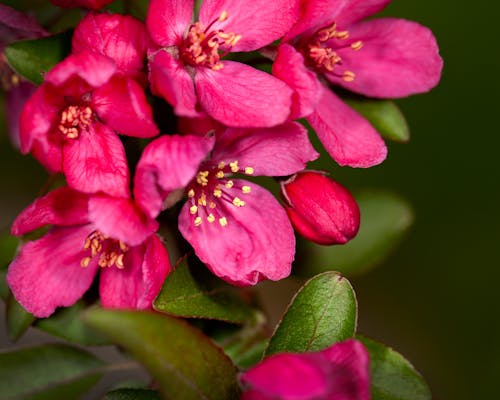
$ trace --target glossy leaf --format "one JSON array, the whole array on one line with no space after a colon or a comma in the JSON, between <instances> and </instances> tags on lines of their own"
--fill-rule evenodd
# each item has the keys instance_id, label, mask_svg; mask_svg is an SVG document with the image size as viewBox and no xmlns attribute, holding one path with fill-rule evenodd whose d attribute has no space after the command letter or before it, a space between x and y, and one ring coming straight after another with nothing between
<instances>
[{"instance_id":1,"label":"glossy leaf","mask_svg":"<svg viewBox=\"0 0 500 400\"><path fill-rule=\"evenodd\" d=\"M36 319L33 315L28 312L19 304L10 292L7 297L6 304L6 323L8 336L11 341L17 341L33 323Z\"/></svg>"},{"instance_id":2,"label":"glossy leaf","mask_svg":"<svg viewBox=\"0 0 500 400\"><path fill-rule=\"evenodd\" d=\"M144 389L128 388L120 388L122 389L117 389L110 392L105 395L104 400L161 400L159 393L157 391Z\"/></svg>"},{"instance_id":3,"label":"glossy leaf","mask_svg":"<svg viewBox=\"0 0 500 400\"><path fill-rule=\"evenodd\" d=\"M44 399L65 399L77 398L81 394L85 392L100 379L103 362L91 354L81 349L60 344L48 344L19 350L0 352L0 392L3 398Z\"/></svg>"},{"instance_id":4,"label":"glossy leaf","mask_svg":"<svg viewBox=\"0 0 500 400\"><path fill-rule=\"evenodd\" d=\"M154 302L154 308L159 311L176 316L192 318L200 318L213 319L236 323L242 323L249 319L252 315L252 310L241 298L234 290L231 286L221 283L216 287L209 287L206 283L201 280L196 280L190 272L186 256L169 275L165 281L161 291Z\"/></svg>"},{"instance_id":5,"label":"glossy leaf","mask_svg":"<svg viewBox=\"0 0 500 400\"><path fill-rule=\"evenodd\" d=\"M2 269L8 265L12 260L15 254L17 248L19 244L19 239L16 237L9 234L9 232L3 231L0 234L0 269Z\"/></svg>"},{"instance_id":6,"label":"glossy leaf","mask_svg":"<svg viewBox=\"0 0 500 400\"><path fill-rule=\"evenodd\" d=\"M236 377L236 369L226 355L207 337L187 323L177 318L150 312L102 310L97 308L87 311L86 320L91 326L128 351L131 355L145 366L157 381L162 397L182 400L187 399L237 399L239 392Z\"/></svg>"},{"instance_id":7,"label":"glossy leaf","mask_svg":"<svg viewBox=\"0 0 500 400\"><path fill-rule=\"evenodd\" d=\"M370 356L371 384L372 400L431 400L432 397L429 389L423 378L405 358L397 352L386 346L373 340L362 336L357 337L366 347Z\"/></svg>"},{"instance_id":8,"label":"glossy leaf","mask_svg":"<svg viewBox=\"0 0 500 400\"><path fill-rule=\"evenodd\" d=\"M398 247L402 239L412 225L414 218L412 209L408 202L393 193L387 192L365 192L354 195L361 211L361 224L360 229L356 237L345 245L337 246L321 246L301 239L297 257L299 261L296 272L301 275L309 276L329 270L335 270L350 276L362 273L376 266L386 259L389 254Z\"/></svg>"},{"instance_id":9,"label":"glossy leaf","mask_svg":"<svg viewBox=\"0 0 500 400\"><path fill-rule=\"evenodd\" d=\"M296 294L275 331L266 350L265 356L281 352L295 352L318 351L326 348L337 342L342 341L354 336L357 322L357 305L355 295L352 287L348 280L335 272L327 272L311 278Z\"/></svg>"},{"instance_id":10,"label":"glossy leaf","mask_svg":"<svg viewBox=\"0 0 500 400\"><path fill-rule=\"evenodd\" d=\"M366 118L380 134L384 138L398 142L408 142L410 139L410 133L408 125L404 116L399 108L393 101L387 100L381 100L362 98L353 98L349 97L344 99L346 103Z\"/></svg>"},{"instance_id":11,"label":"glossy leaf","mask_svg":"<svg viewBox=\"0 0 500 400\"><path fill-rule=\"evenodd\" d=\"M11 44L5 48L5 55L10 65L19 75L36 84L42 84L44 74L67 56L71 49L71 40L72 32L70 31L48 37L39 39L19 41Z\"/></svg>"}]
</instances>

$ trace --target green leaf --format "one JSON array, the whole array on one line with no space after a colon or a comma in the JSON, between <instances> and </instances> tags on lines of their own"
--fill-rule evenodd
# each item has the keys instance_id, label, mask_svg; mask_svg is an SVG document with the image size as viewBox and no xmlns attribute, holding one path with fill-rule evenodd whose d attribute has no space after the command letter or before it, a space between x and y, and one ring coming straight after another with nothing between
<instances>
[{"instance_id":1,"label":"green leaf","mask_svg":"<svg viewBox=\"0 0 500 400\"><path fill-rule=\"evenodd\" d=\"M122 389L117 389L110 392L105 395L104 400L161 400L159 393L156 391L144 389L130 388L120 388Z\"/></svg>"},{"instance_id":2,"label":"green leaf","mask_svg":"<svg viewBox=\"0 0 500 400\"><path fill-rule=\"evenodd\" d=\"M297 258L299 261L295 272L300 275L311 276L329 270L335 270L350 276L363 273L382 263L390 253L396 249L414 221L413 211L409 203L397 195L389 192L381 192L367 191L355 195L361 211L361 225L357 236L347 244L338 246L321 246L305 240L300 240Z\"/></svg>"},{"instance_id":3,"label":"green leaf","mask_svg":"<svg viewBox=\"0 0 500 400\"><path fill-rule=\"evenodd\" d=\"M227 356L207 337L184 321L173 317L150 312L102 310L97 308L87 311L86 320L92 327L106 335L111 340L125 349L135 358L145 366L157 381L161 395L169 399L238 399L239 390L236 378L236 369Z\"/></svg>"},{"instance_id":4,"label":"green leaf","mask_svg":"<svg viewBox=\"0 0 500 400\"><path fill-rule=\"evenodd\" d=\"M9 64L19 75L36 84L42 84L44 74L61 61L68 55L71 49L71 42L72 32L68 31L63 33L40 39L19 41L10 45L5 48L5 55Z\"/></svg>"},{"instance_id":5,"label":"green leaf","mask_svg":"<svg viewBox=\"0 0 500 400\"><path fill-rule=\"evenodd\" d=\"M336 272L326 272L310 279L296 294L275 331L271 339L265 354L266 356L281 352L295 352L318 351L326 348L335 343L354 336L357 322L357 304L353 289L349 281Z\"/></svg>"},{"instance_id":6,"label":"green leaf","mask_svg":"<svg viewBox=\"0 0 500 400\"><path fill-rule=\"evenodd\" d=\"M242 323L252 317L252 310L235 291L233 287L219 282L217 287L209 287L205 281L195 279L191 273L188 266L187 257L184 257L176 267L174 271L167 277L161 290L153 304L156 310L176 316L192 318L199 318L214 319L234 323Z\"/></svg>"},{"instance_id":7,"label":"green leaf","mask_svg":"<svg viewBox=\"0 0 500 400\"><path fill-rule=\"evenodd\" d=\"M12 261L13 257L15 256L16 250L19 244L19 240L17 237L10 235L10 233L3 230L0 234L0 269L6 268L8 264Z\"/></svg>"},{"instance_id":8,"label":"green leaf","mask_svg":"<svg viewBox=\"0 0 500 400\"><path fill-rule=\"evenodd\" d=\"M385 100L377 100L373 99L348 97L343 99L347 104L363 115L384 138L399 142L408 142L410 138L410 133L409 128L404 116L398 107L393 101Z\"/></svg>"},{"instance_id":9,"label":"green leaf","mask_svg":"<svg viewBox=\"0 0 500 400\"><path fill-rule=\"evenodd\" d=\"M100 345L109 344L109 341L102 335L89 327L81 318L86 305L83 301L80 301L71 307L59 309L49 318L37 320L36 327L50 334L60 337L69 341L84 345Z\"/></svg>"},{"instance_id":10,"label":"green leaf","mask_svg":"<svg viewBox=\"0 0 500 400\"><path fill-rule=\"evenodd\" d=\"M103 362L84 350L60 344L51 344L24 349L4 352L0 352L0 392L3 399L21 398L26 399L65 399L76 398L86 391L100 379L100 369L103 365Z\"/></svg>"},{"instance_id":11,"label":"green leaf","mask_svg":"<svg viewBox=\"0 0 500 400\"><path fill-rule=\"evenodd\" d=\"M372 400L431 400L431 394L429 389L423 378L405 358L397 352L386 346L373 340L362 336L356 337L365 345L370 355L371 383Z\"/></svg>"},{"instance_id":12,"label":"green leaf","mask_svg":"<svg viewBox=\"0 0 500 400\"><path fill-rule=\"evenodd\" d=\"M35 317L24 309L16 300L11 292L7 297L6 304L6 323L8 335L11 341L17 341L33 323L35 321Z\"/></svg>"}]
</instances>

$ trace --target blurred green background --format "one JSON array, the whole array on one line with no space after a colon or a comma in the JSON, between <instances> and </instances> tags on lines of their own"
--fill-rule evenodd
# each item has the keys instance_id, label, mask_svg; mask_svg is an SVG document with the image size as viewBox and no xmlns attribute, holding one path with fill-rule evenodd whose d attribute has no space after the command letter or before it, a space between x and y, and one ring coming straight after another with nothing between
<instances>
[{"instance_id":1,"label":"blurred green background","mask_svg":"<svg viewBox=\"0 0 500 400\"><path fill-rule=\"evenodd\" d=\"M436 399L498 399L496 381L500 375L499 316L500 292L497 288L500 277L499 249L500 245L500 168L496 165L500 139L497 119L500 115L500 104L497 93L500 89L500 50L498 44L497 20L500 15L500 3L478 0L471 4L449 0L434 1L428 0L412 1L394 0L384 14L418 21L430 27L437 37L445 63L441 84L431 93L398 101L410 125L412 136L410 144L390 144L389 156L384 165L368 170L335 169L337 179L352 189L367 187L390 189L401 194L412 203L417 218L413 228L402 244L383 266L352 280L358 297L360 314L359 330L390 345L405 355L427 379ZM0 228L7 228L16 214L34 198L45 176L43 170L29 157L23 157L12 150L2 126L0 146L1 195L0 202Z\"/></svg>"}]
</instances>

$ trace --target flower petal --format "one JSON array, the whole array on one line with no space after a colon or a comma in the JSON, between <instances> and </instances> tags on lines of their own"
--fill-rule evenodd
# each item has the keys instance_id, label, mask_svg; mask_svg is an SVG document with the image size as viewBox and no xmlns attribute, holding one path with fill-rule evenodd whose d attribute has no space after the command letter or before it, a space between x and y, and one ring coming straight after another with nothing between
<instances>
[{"instance_id":1,"label":"flower petal","mask_svg":"<svg viewBox=\"0 0 500 400\"><path fill-rule=\"evenodd\" d=\"M20 12L13 8L3 4L0 4L0 50L2 50L5 45L18 40L32 38L47 36L47 32L41 27L33 16Z\"/></svg>"},{"instance_id":2,"label":"flower petal","mask_svg":"<svg viewBox=\"0 0 500 400\"><path fill-rule=\"evenodd\" d=\"M377 13L381 11L389 4L391 0L347 0L343 2L342 7L339 7L339 12L335 16L335 20L340 24L342 29L349 24L353 23Z\"/></svg>"},{"instance_id":3,"label":"flower petal","mask_svg":"<svg viewBox=\"0 0 500 400\"><path fill-rule=\"evenodd\" d=\"M366 168L381 163L386 157L387 149L382 139L375 129L360 115L348 106L326 87L322 87L320 100L314 112L307 119L315 131L328 152L339 165Z\"/></svg>"},{"instance_id":4,"label":"flower petal","mask_svg":"<svg viewBox=\"0 0 500 400\"><path fill-rule=\"evenodd\" d=\"M352 41L363 40L363 47L358 51L344 49L339 52L345 68L355 73L355 79L351 82L346 82L332 74L326 75L329 80L350 90L367 96L389 98L403 97L413 94L425 92L434 87L439 81L443 64L435 38L429 29L414 22L405 20L384 18L359 23L348 28Z\"/></svg>"},{"instance_id":5,"label":"flower petal","mask_svg":"<svg viewBox=\"0 0 500 400\"><path fill-rule=\"evenodd\" d=\"M127 245L134 246L141 244L158 229L158 223L154 220L145 215L133 200L102 195L97 195L90 198L88 207L89 211L89 219L101 233L109 237L125 242Z\"/></svg>"},{"instance_id":6,"label":"flower petal","mask_svg":"<svg viewBox=\"0 0 500 400\"><path fill-rule=\"evenodd\" d=\"M61 187L36 200L19 214L11 228L12 235L21 235L46 225L69 226L79 225L88 223L88 196L82 193L73 190L68 187Z\"/></svg>"},{"instance_id":7,"label":"flower petal","mask_svg":"<svg viewBox=\"0 0 500 400\"><path fill-rule=\"evenodd\" d=\"M171 191L183 188L193 179L197 172L200 164L207 156L213 147L214 139L188 135L184 136L175 135L171 136L162 136L149 144L144 150L137 167L134 182L134 196L137 202L150 217L155 218L162 209L162 204Z\"/></svg>"},{"instance_id":8,"label":"flower petal","mask_svg":"<svg viewBox=\"0 0 500 400\"><path fill-rule=\"evenodd\" d=\"M292 91L285 83L266 73L237 62L223 61L223 68L216 71L206 68L198 68L195 77L195 83L200 103L207 113L212 117L228 126L243 127L269 127L284 123L290 113Z\"/></svg>"},{"instance_id":9,"label":"flower petal","mask_svg":"<svg viewBox=\"0 0 500 400\"><path fill-rule=\"evenodd\" d=\"M204 0L200 9L200 22L206 27L216 20L217 22L212 25L213 29L222 29L227 33L231 32L242 36L235 46L231 48L231 51L253 51L273 42L283 36L291 27L298 15L298 1L294 0L275 0L271 1L265 0L239 1L229 0ZM227 12L228 18L222 22L217 21L223 12Z\"/></svg>"},{"instance_id":10,"label":"flower petal","mask_svg":"<svg viewBox=\"0 0 500 400\"><path fill-rule=\"evenodd\" d=\"M93 229L89 224L81 227L69 228L54 228L40 239L35 241L26 243L17 258L10 264L7 276L7 281L17 301L28 311L37 317L44 318L52 314L58 306L68 307L74 304L86 291L90 286L97 270L97 265L94 261L86 268L80 267L80 262L86 256L83 245L87 236Z\"/></svg>"},{"instance_id":11,"label":"flower petal","mask_svg":"<svg viewBox=\"0 0 500 400\"><path fill-rule=\"evenodd\" d=\"M253 167L255 175L278 176L290 175L305 168L307 162L314 160L319 156L310 143L307 131L301 124L294 122L285 122L287 123L270 128L249 129L229 128L218 138L211 158L216 162L223 161L227 164L237 160L240 168Z\"/></svg>"},{"instance_id":12,"label":"flower petal","mask_svg":"<svg viewBox=\"0 0 500 400\"><path fill-rule=\"evenodd\" d=\"M21 114L25 104L32 95L36 92L36 87L28 81L21 81L17 86L6 92L6 114L5 116L9 135L11 142L16 149L20 149L20 138L19 123Z\"/></svg>"},{"instance_id":13,"label":"flower petal","mask_svg":"<svg viewBox=\"0 0 500 400\"><path fill-rule=\"evenodd\" d=\"M159 132L153 120L152 111L151 107L147 101L144 91L140 85L132 79L115 76L106 84L95 90L92 97L92 107L97 113L100 119L106 124L118 132L129 136L145 138L156 136Z\"/></svg>"},{"instance_id":14,"label":"flower petal","mask_svg":"<svg viewBox=\"0 0 500 400\"><path fill-rule=\"evenodd\" d=\"M194 4L193 0L151 0L146 20L146 24L153 40L160 46L168 46L179 45L181 40L191 21L193 13L193 8Z\"/></svg>"},{"instance_id":15,"label":"flower petal","mask_svg":"<svg viewBox=\"0 0 500 400\"><path fill-rule=\"evenodd\" d=\"M240 196L246 205L238 207L223 198L215 200L216 208L211 209L199 207L199 215L203 222L197 227L194 222L196 216L190 213L190 202L186 203L179 216L179 229L184 237L193 247L196 254L214 274L231 283L240 286L254 285L264 279L278 280L287 277L290 273L295 250L295 237L286 213L271 193L257 185L243 180L234 180L233 189L223 189L228 197ZM251 192L243 195L240 188L244 185L250 187ZM214 215L215 221L211 223L207 218L210 212Z\"/></svg>"},{"instance_id":16,"label":"flower petal","mask_svg":"<svg viewBox=\"0 0 500 400\"><path fill-rule=\"evenodd\" d=\"M60 7L69 8L85 7L86 8L97 10L110 3L115 0L51 0L52 3Z\"/></svg>"},{"instance_id":17,"label":"flower petal","mask_svg":"<svg viewBox=\"0 0 500 400\"><path fill-rule=\"evenodd\" d=\"M160 51L154 55L154 59L149 63L150 72L149 79L151 83L152 93L162 97L173 106L176 114L181 116L194 117L200 115L196 110L197 100L193 80L182 64L171 55L164 51Z\"/></svg>"},{"instance_id":18,"label":"flower petal","mask_svg":"<svg viewBox=\"0 0 500 400\"><path fill-rule=\"evenodd\" d=\"M132 247L125 255L124 260L124 268L120 269L112 267L104 269L101 274L100 285L100 296L103 307L114 308L139 309L150 309L154 299L158 294L166 277L171 270L167 252L159 239L154 234L141 246Z\"/></svg>"},{"instance_id":19,"label":"flower petal","mask_svg":"<svg viewBox=\"0 0 500 400\"><path fill-rule=\"evenodd\" d=\"M63 150L63 168L69 186L77 190L87 193L94 193L103 192L113 196L129 197L129 172L123 146L118 137L108 126L95 122L88 125L87 129L80 132L80 136L76 139L70 139L65 142Z\"/></svg>"}]
</instances>

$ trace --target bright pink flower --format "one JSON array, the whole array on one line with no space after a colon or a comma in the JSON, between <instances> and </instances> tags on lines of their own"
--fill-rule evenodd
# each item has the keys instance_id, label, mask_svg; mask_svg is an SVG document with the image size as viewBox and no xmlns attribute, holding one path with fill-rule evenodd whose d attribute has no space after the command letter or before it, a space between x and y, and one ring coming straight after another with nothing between
<instances>
[{"instance_id":1,"label":"bright pink flower","mask_svg":"<svg viewBox=\"0 0 500 400\"><path fill-rule=\"evenodd\" d=\"M133 80L116 73L117 67L110 58L93 52L83 52L69 56L46 74L44 83L39 87L23 109L20 122L21 149L24 153L31 152L51 172L64 172L69 186L77 190L88 193L104 192L114 196L129 197L129 174L123 146L115 131L126 135L138 137L151 137L157 134L158 130L153 121L151 108L140 85Z\"/></svg>"},{"instance_id":2,"label":"bright pink flower","mask_svg":"<svg viewBox=\"0 0 500 400\"><path fill-rule=\"evenodd\" d=\"M108 4L109 4L115 0L50 0L54 5L65 8L76 8L80 7L87 8L95 10L99 9Z\"/></svg>"},{"instance_id":3,"label":"bright pink flower","mask_svg":"<svg viewBox=\"0 0 500 400\"><path fill-rule=\"evenodd\" d=\"M38 317L48 317L60 306L71 306L87 291L100 268L101 272L99 285L101 302L104 307L148 309L159 291L164 280L170 269L168 255L162 243L154 233L159 225L143 213L133 200L102 195L87 195L64 186L38 199L21 213L12 225L12 234L21 235L46 225L53 226L42 238L24 244L20 253L8 268L7 281L15 297L24 308Z\"/></svg>"},{"instance_id":4,"label":"bright pink flower","mask_svg":"<svg viewBox=\"0 0 500 400\"><path fill-rule=\"evenodd\" d=\"M176 114L195 118L201 109L215 119L229 126L246 127L270 127L284 122L290 114L292 90L281 81L268 74L237 62L220 60L229 52L247 52L256 50L278 39L290 29L297 16L297 1L283 0L256 0L250 1L206 0L202 3L198 22L192 23L193 0L151 0L146 24L154 41L161 49L151 53L150 79L153 92L163 97L174 106Z\"/></svg>"},{"instance_id":5,"label":"bright pink flower","mask_svg":"<svg viewBox=\"0 0 500 400\"><path fill-rule=\"evenodd\" d=\"M242 400L370 400L370 394L369 356L363 345L358 341L351 339L344 342L337 343L322 351L296 354L292 353L284 353L271 356L240 376L241 382L249 389L242 394Z\"/></svg>"},{"instance_id":6,"label":"bright pink flower","mask_svg":"<svg viewBox=\"0 0 500 400\"><path fill-rule=\"evenodd\" d=\"M188 199L179 215L179 229L188 242L192 245L197 255L214 274L229 282L240 286L253 285L264 279L279 280L289 275L295 249L295 239L285 211L271 193L259 186L244 179L233 179L232 174L275 176L289 175L304 168L306 162L317 158L317 154L309 143L306 130L299 124L290 122L276 127L256 130L228 128L215 142L214 137L186 136L164 136L154 141L147 146L138 164L135 183L137 201L153 218L179 195L179 190L186 192Z\"/></svg>"},{"instance_id":7,"label":"bright pink flower","mask_svg":"<svg viewBox=\"0 0 500 400\"><path fill-rule=\"evenodd\" d=\"M358 232L360 221L360 213L359 208L355 200L348 190L322 173L313 171L304 171L298 173L281 185L281 193L286 202L286 211L296 231L309 240L323 245L342 244L353 238Z\"/></svg>"},{"instance_id":8,"label":"bright pink flower","mask_svg":"<svg viewBox=\"0 0 500 400\"><path fill-rule=\"evenodd\" d=\"M435 38L430 30L414 22L398 19L384 18L361 21L365 18L383 9L391 0L350 0L331 2L320 0L301 0L300 18L286 37L287 41L279 47L272 73L284 81L295 90L291 118L306 117L327 150L339 164L357 167L369 167L384 161L387 151L384 143L373 127L355 111L351 109L320 81L316 75L324 77L331 83L363 95L372 97L395 98L428 91L439 82L442 64Z\"/></svg>"}]
</instances>

